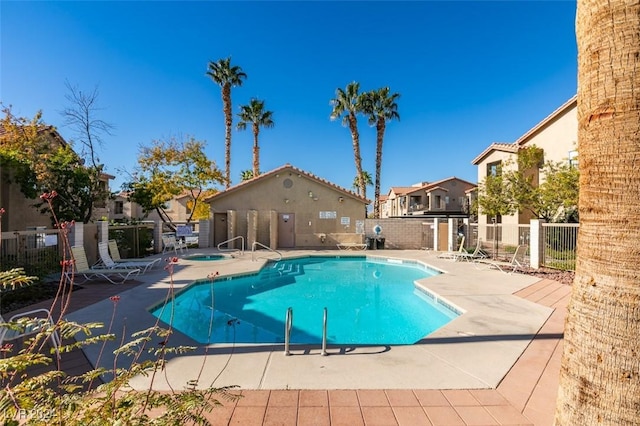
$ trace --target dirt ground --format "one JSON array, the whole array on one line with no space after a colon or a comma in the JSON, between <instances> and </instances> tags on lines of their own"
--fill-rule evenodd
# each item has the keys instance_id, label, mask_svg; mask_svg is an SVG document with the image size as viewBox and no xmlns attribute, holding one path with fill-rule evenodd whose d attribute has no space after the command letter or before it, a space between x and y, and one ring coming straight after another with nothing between
<instances>
[{"instance_id":1,"label":"dirt ground","mask_svg":"<svg viewBox=\"0 0 640 426\"><path fill-rule=\"evenodd\" d=\"M546 268L542 268L538 269L530 269L520 272L529 275L533 275L542 279L549 279L554 280L566 285L572 285L575 274L573 271L563 271Z\"/></svg>"}]
</instances>

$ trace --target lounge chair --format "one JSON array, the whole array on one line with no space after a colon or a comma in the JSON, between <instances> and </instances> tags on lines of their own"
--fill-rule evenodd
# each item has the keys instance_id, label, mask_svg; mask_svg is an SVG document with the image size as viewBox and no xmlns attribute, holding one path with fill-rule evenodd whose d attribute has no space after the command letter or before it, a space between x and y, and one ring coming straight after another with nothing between
<instances>
[{"instance_id":1,"label":"lounge chair","mask_svg":"<svg viewBox=\"0 0 640 426\"><path fill-rule=\"evenodd\" d=\"M168 250L173 250L177 256L177 250L179 249L182 254L183 249L188 249L187 245L181 240L177 240L175 236L171 235L162 235L163 247L163 254Z\"/></svg>"},{"instance_id":2,"label":"lounge chair","mask_svg":"<svg viewBox=\"0 0 640 426\"><path fill-rule=\"evenodd\" d=\"M528 247L525 245L518 245L510 261L502 261L486 259L478 259L474 260L474 264L481 266L487 266L490 268L496 268L502 272L509 273L515 272L525 266L525 257Z\"/></svg>"},{"instance_id":3,"label":"lounge chair","mask_svg":"<svg viewBox=\"0 0 640 426\"><path fill-rule=\"evenodd\" d=\"M465 253L464 249L465 237L466 236L462 236L458 251L453 251L443 252L437 255L438 258L449 259L455 259L455 256L459 254Z\"/></svg>"},{"instance_id":4,"label":"lounge chair","mask_svg":"<svg viewBox=\"0 0 640 426\"><path fill-rule=\"evenodd\" d=\"M366 250L367 248L367 244L357 243L337 243L336 245L339 250Z\"/></svg>"},{"instance_id":5,"label":"lounge chair","mask_svg":"<svg viewBox=\"0 0 640 426\"><path fill-rule=\"evenodd\" d=\"M110 256L116 264L120 263L133 262L149 262L153 260L159 264L160 258L155 259L147 258L129 258L125 259L121 258L118 246L117 241L112 239L108 241L109 251Z\"/></svg>"},{"instance_id":6,"label":"lounge chair","mask_svg":"<svg viewBox=\"0 0 640 426\"><path fill-rule=\"evenodd\" d=\"M8 323L12 323L21 318L30 318L33 320L21 326L9 327L0 315L0 346L7 342L41 332L43 332L54 325L51 315L49 310L42 308L16 314L9 318ZM49 337L57 355L59 356L59 349L61 345L61 340L57 330L51 330ZM44 318L40 315L34 314L46 314Z\"/></svg>"},{"instance_id":7,"label":"lounge chair","mask_svg":"<svg viewBox=\"0 0 640 426\"><path fill-rule=\"evenodd\" d=\"M478 237L475 249L472 253L464 252L456 253L453 257L454 260L459 261L473 261L479 259L483 259L487 257L486 253L483 252L482 248L481 239Z\"/></svg>"},{"instance_id":8,"label":"lounge chair","mask_svg":"<svg viewBox=\"0 0 640 426\"><path fill-rule=\"evenodd\" d=\"M73 271L69 271L65 272L65 276L69 281L74 274L82 276L87 280L91 280L95 278L102 278L114 284L120 284L131 278L132 275L136 275L141 272L139 268L117 268L95 267L90 267L87 258L86 253L83 246L73 246L71 249L74 262L74 266ZM118 281L113 280L115 277L119 277Z\"/></svg>"},{"instance_id":9,"label":"lounge chair","mask_svg":"<svg viewBox=\"0 0 640 426\"><path fill-rule=\"evenodd\" d=\"M99 242L98 247L99 255L101 260L101 264L110 269L118 268L135 269L140 269L142 273L144 273L155 265L160 261L160 258L134 261L116 262L112 259L109 253L109 247L107 242Z\"/></svg>"}]
</instances>

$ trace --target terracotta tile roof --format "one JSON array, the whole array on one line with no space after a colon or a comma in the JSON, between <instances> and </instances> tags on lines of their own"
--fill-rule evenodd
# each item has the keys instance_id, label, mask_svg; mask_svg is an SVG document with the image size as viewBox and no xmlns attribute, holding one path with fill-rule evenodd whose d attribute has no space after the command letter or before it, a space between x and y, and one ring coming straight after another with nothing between
<instances>
[{"instance_id":1,"label":"terracotta tile roof","mask_svg":"<svg viewBox=\"0 0 640 426\"><path fill-rule=\"evenodd\" d=\"M389 190L389 195L392 193L396 195L404 195L406 194L420 189L420 187L416 187L411 186L407 187L391 187L390 192Z\"/></svg>"},{"instance_id":2,"label":"terracotta tile roof","mask_svg":"<svg viewBox=\"0 0 640 426\"><path fill-rule=\"evenodd\" d=\"M277 174L289 171L296 174L302 175L321 184L343 193L345 195L363 202L364 203L368 204L372 201L366 199L354 192L341 187L327 180L286 163L284 165L253 178L242 182L227 189L219 192L209 197L205 197L203 201L208 202L214 199L222 197L240 190L255 183L266 179Z\"/></svg>"},{"instance_id":3,"label":"terracotta tile roof","mask_svg":"<svg viewBox=\"0 0 640 426\"><path fill-rule=\"evenodd\" d=\"M519 148L517 144L513 143L500 143L494 142L472 161L472 164L477 165L489 154L494 151L499 151L511 153L517 153Z\"/></svg>"},{"instance_id":4,"label":"terracotta tile roof","mask_svg":"<svg viewBox=\"0 0 640 426\"><path fill-rule=\"evenodd\" d=\"M405 195L420 191L430 191L436 189L441 189L447 191L449 191L445 188L441 187L443 183L454 180L476 187L477 185L474 183L453 176L446 178L434 182L426 183L422 186L402 187L392 187L389 193L393 192L394 194L399 195Z\"/></svg>"},{"instance_id":5,"label":"terracotta tile roof","mask_svg":"<svg viewBox=\"0 0 640 426\"><path fill-rule=\"evenodd\" d=\"M447 178L432 182L425 185L421 188L429 188L441 185L442 184L449 181L456 180L460 182L465 183L469 185L476 186L476 184L456 177L457 176L452 176Z\"/></svg>"}]
</instances>

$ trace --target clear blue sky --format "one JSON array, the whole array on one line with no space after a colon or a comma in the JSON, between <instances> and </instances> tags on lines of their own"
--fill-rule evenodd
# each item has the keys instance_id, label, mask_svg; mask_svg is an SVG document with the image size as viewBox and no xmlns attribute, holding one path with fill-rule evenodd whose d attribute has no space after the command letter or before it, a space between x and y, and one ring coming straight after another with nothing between
<instances>
[{"instance_id":1,"label":"clear blue sky","mask_svg":"<svg viewBox=\"0 0 640 426\"><path fill-rule=\"evenodd\" d=\"M224 170L224 123L220 90L205 74L208 62L231 56L233 64L239 65L249 76L242 86L232 90L234 114L253 97L261 98L274 113L275 128L260 131L260 168L264 172L288 163L350 189L356 172L349 129L329 120L335 89L357 80L364 91L386 86L401 95L398 101L400 121L389 123L384 141L381 194L386 194L391 186L407 186L422 181L434 181L453 175L476 183L478 173L470 161L493 142L512 142L576 93L577 55L574 28L576 1L320 2L214 2L132 2L126 1L34 2L0 1L0 100L17 115L30 117L42 109L44 122L57 126L63 137L72 139L71 129L62 126L61 110L67 106L65 80L84 91L99 90L100 118L116 126L99 153L108 173L118 176L111 188L116 191L125 178L120 170L134 171L140 146L173 136L192 136L207 143L206 153ZM231 172L234 185L240 181L240 171L252 168L252 131L233 131ZM375 176L375 132L362 117L359 121L363 167Z\"/></svg>"}]
</instances>

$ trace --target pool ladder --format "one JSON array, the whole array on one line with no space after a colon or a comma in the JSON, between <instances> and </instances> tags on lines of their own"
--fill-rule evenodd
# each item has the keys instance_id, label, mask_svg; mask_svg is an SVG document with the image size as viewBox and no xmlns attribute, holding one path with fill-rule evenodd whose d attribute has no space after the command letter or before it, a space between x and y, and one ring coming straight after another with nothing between
<instances>
[{"instance_id":1,"label":"pool ladder","mask_svg":"<svg viewBox=\"0 0 640 426\"><path fill-rule=\"evenodd\" d=\"M290 353L290 336L293 323L293 311L291 307L289 307L286 312L285 325L285 346L284 355L289 357ZM327 308L325 307L323 311L323 319L322 342L322 347L321 356L327 356L328 354L326 350L327 342Z\"/></svg>"}]
</instances>

